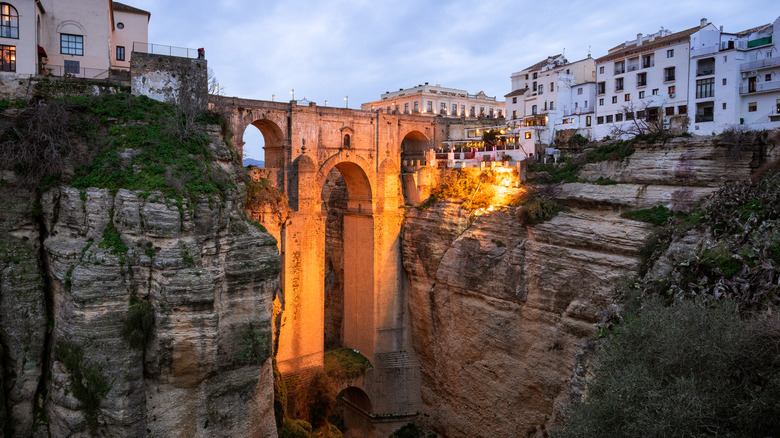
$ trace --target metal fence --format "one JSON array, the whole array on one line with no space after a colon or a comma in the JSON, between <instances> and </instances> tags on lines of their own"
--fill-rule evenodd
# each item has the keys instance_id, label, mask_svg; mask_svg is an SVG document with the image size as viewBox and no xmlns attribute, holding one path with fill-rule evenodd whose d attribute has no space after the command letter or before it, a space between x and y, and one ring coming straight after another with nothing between
<instances>
[{"instance_id":1,"label":"metal fence","mask_svg":"<svg viewBox=\"0 0 780 438\"><path fill-rule=\"evenodd\" d=\"M65 77L73 77L93 79L107 79L109 76L109 69L85 68L77 68L75 69L71 67L67 68L64 66L47 64L41 68L41 74Z\"/></svg>"},{"instance_id":2,"label":"metal fence","mask_svg":"<svg viewBox=\"0 0 780 438\"><path fill-rule=\"evenodd\" d=\"M133 42L133 52L162 55L169 56L196 59L198 58L198 49L179 47L151 43Z\"/></svg>"}]
</instances>

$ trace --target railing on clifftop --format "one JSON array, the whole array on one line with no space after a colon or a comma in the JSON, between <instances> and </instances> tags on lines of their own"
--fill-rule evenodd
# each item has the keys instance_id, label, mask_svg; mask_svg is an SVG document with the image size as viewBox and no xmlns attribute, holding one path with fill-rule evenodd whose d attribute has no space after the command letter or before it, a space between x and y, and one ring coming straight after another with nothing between
<instances>
[{"instance_id":1,"label":"railing on clifftop","mask_svg":"<svg viewBox=\"0 0 780 438\"><path fill-rule=\"evenodd\" d=\"M158 44L138 42L133 42L133 52L170 56L194 59L198 59L198 49L171 46Z\"/></svg>"}]
</instances>

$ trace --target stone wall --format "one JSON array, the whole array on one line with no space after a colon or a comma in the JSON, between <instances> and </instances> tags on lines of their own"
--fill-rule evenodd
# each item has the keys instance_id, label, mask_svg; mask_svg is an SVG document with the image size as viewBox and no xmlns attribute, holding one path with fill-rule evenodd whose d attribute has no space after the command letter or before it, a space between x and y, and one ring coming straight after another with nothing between
<instances>
[{"instance_id":1,"label":"stone wall","mask_svg":"<svg viewBox=\"0 0 780 438\"><path fill-rule=\"evenodd\" d=\"M137 95L145 95L156 100L166 102L177 102L185 109L190 106L200 109L205 109L208 103L208 66L206 60L133 52L131 59L131 93Z\"/></svg>"}]
</instances>

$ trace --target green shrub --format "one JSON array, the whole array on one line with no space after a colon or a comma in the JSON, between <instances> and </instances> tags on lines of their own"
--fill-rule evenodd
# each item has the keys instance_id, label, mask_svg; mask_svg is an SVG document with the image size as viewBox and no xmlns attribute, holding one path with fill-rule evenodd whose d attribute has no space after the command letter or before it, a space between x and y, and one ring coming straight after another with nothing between
<instances>
[{"instance_id":1,"label":"green shrub","mask_svg":"<svg viewBox=\"0 0 780 438\"><path fill-rule=\"evenodd\" d=\"M663 226L667 224L669 219L675 216L675 213L664 206L659 205L651 208L631 211L622 213L620 217L651 223L656 225Z\"/></svg>"},{"instance_id":2,"label":"green shrub","mask_svg":"<svg viewBox=\"0 0 780 438\"><path fill-rule=\"evenodd\" d=\"M355 378L364 374L366 370L372 368L370 361L366 357L361 354L356 352L352 349L346 348L340 348L336 349L325 351L324 364L324 368L327 375L334 379L348 379Z\"/></svg>"},{"instance_id":3,"label":"green shrub","mask_svg":"<svg viewBox=\"0 0 780 438\"><path fill-rule=\"evenodd\" d=\"M574 437L753 436L779 436L780 401L780 370L775 363L780 354L780 317L757 317L745 320L740 318L732 301L724 301L706 307L687 299L666 308L658 299L648 299L636 317L624 319L606 338L598 353L594 379L589 385L587 398L568 412L566 426L552 435L557 438Z\"/></svg>"},{"instance_id":4,"label":"green shrub","mask_svg":"<svg viewBox=\"0 0 780 438\"><path fill-rule=\"evenodd\" d=\"M547 221L551 219L560 212L565 210L563 207L553 200L538 196L533 196L531 200L522 206L518 215L522 222L527 225L536 225Z\"/></svg>"},{"instance_id":5,"label":"green shrub","mask_svg":"<svg viewBox=\"0 0 780 438\"><path fill-rule=\"evenodd\" d=\"M241 336L238 358L242 363L262 365L271 353L271 336L269 331L262 328L256 328L250 323Z\"/></svg>"},{"instance_id":6,"label":"green shrub","mask_svg":"<svg viewBox=\"0 0 780 438\"><path fill-rule=\"evenodd\" d=\"M97 435L99 423L98 416L101 400L105 398L112 386L103 375L100 366L87 363L81 348L68 343L61 343L56 350L56 357L64 366L70 376L68 389L80 403L79 408L83 413L86 424L93 436Z\"/></svg>"},{"instance_id":7,"label":"green shrub","mask_svg":"<svg viewBox=\"0 0 780 438\"><path fill-rule=\"evenodd\" d=\"M286 418L287 398L287 392L286 385L279 370L277 363L276 358L273 358L274 393L274 414L277 428L280 428L283 424Z\"/></svg>"},{"instance_id":8,"label":"green shrub","mask_svg":"<svg viewBox=\"0 0 780 438\"><path fill-rule=\"evenodd\" d=\"M327 424L328 417L336 406L336 396L335 391L326 373L322 371L317 373L310 383L308 391L308 412L310 424L315 427L319 427Z\"/></svg>"},{"instance_id":9,"label":"green shrub","mask_svg":"<svg viewBox=\"0 0 780 438\"><path fill-rule=\"evenodd\" d=\"M618 184L618 181L612 179L607 177L600 176L595 182L594 180L594 184L599 185L614 185Z\"/></svg>"},{"instance_id":10,"label":"green shrub","mask_svg":"<svg viewBox=\"0 0 780 438\"><path fill-rule=\"evenodd\" d=\"M130 306L126 315L124 323L121 330L122 337L134 348L145 350L146 346L153 336L155 323L155 312L153 306L147 301L140 300L137 296L133 295L130 299Z\"/></svg>"},{"instance_id":11,"label":"green shrub","mask_svg":"<svg viewBox=\"0 0 780 438\"><path fill-rule=\"evenodd\" d=\"M115 227L113 221L113 214L104 231L102 240L98 246L102 248L110 249L109 253L121 255L128 253L128 248L123 242L119 233Z\"/></svg>"},{"instance_id":12,"label":"green shrub","mask_svg":"<svg viewBox=\"0 0 780 438\"><path fill-rule=\"evenodd\" d=\"M278 438L311 438L312 426L304 420L289 419L288 417L278 431Z\"/></svg>"},{"instance_id":13,"label":"green shrub","mask_svg":"<svg viewBox=\"0 0 780 438\"><path fill-rule=\"evenodd\" d=\"M598 146L592 150L587 152L586 157L587 162L592 163L604 161L621 161L636 152L632 141L621 141L610 144Z\"/></svg>"}]
</instances>

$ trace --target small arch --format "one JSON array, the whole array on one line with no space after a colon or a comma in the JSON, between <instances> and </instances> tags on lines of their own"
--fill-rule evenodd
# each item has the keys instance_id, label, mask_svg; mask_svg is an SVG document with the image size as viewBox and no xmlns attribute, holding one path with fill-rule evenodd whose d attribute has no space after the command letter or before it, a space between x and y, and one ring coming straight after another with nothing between
<instances>
[{"instance_id":1,"label":"small arch","mask_svg":"<svg viewBox=\"0 0 780 438\"><path fill-rule=\"evenodd\" d=\"M284 135L280 127L276 123L264 118L255 120L249 124L258 129L262 135L264 145L262 146L265 165L266 168L282 168L284 164Z\"/></svg>"},{"instance_id":2,"label":"small arch","mask_svg":"<svg viewBox=\"0 0 780 438\"><path fill-rule=\"evenodd\" d=\"M352 147L352 138L354 135L354 130L347 126L343 126L345 127L340 128L342 139L341 147L347 149Z\"/></svg>"},{"instance_id":3,"label":"small arch","mask_svg":"<svg viewBox=\"0 0 780 438\"><path fill-rule=\"evenodd\" d=\"M429 147L429 141L427 137L420 132L415 130L416 131L411 131L404 136L401 143L401 147L402 153L409 155L424 155Z\"/></svg>"},{"instance_id":4,"label":"small arch","mask_svg":"<svg viewBox=\"0 0 780 438\"><path fill-rule=\"evenodd\" d=\"M87 35L86 29L77 21L68 20L60 23L57 28L57 33L61 33L78 35L85 36Z\"/></svg>"},{"instance_id":5,"label":"small arch","mask_svg":"<svg viewBox=\"0 0 780 438\"><path fill-rule=\"evenodd\" d=\"M345 148L349 148L351 147L350 140L350 134L344 134L343 143L343 147Z\"/></svg>"},{"instance_id":6,"label":"small arch","mask_svg":"<svg viewBox=\"0 0 780 438\"><path fill-rule=\"evenodd\" d=\"M372 413L372 404L368 395L360 388L353 386L348 386L337 396L342 400L343 400L367 414Z\"/></svg>"},{"instance_id":7,"label":"small arch","mask_svg":"<svg viewBox=\"0 0 780 438\"><path fill-rule=\"evenodd\" d=\"M361 389L353 386L349 386L338 394L337 399L339 402L339 410L342 412L345 431L344 436L349 438L354 437L365 437L376 436L376 430L372 422L372 407L370 399L366 393Z\"/></svg>"},{"instance_id":8,"label":"small arch","mask_svg":"<svg viewBox=\"0 0 780 438\"><path fill-rule=\"evenodd\" d=\"M0 37L18 39L19 37L19 18L17 10L11 5L7 3L0 3Z\"/></svg>"}]
</instances>

